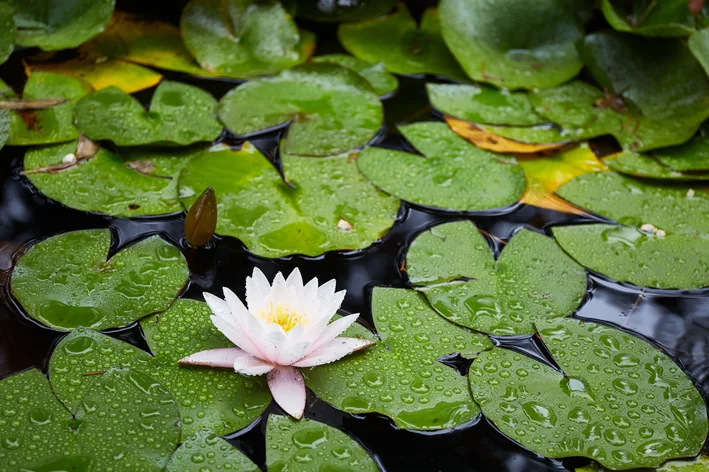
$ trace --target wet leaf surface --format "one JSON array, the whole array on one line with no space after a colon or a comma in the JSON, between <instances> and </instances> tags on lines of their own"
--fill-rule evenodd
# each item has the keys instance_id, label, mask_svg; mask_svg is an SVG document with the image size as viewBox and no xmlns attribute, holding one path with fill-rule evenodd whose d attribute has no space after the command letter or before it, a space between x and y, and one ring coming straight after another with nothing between
<instances>
[{"instance_id":1,"label":"wet leaf surface","mask_svg":"<svg viewBox=\"0 0 709 472\"><path fill-rule=\"evenodd\" d=\"M271 399L264 378L242 376L229 369L189 366L179 365L177 360L199 351L234 346L231 342L215 328L210 319L211 312L205 302L180 298L168 311L144 320L140 323L154 357L151 373L173 396L180 412L184 438L188 439L203 429L208 429L219 435L224 435L246 427L264 412Z\"/></svg>"},{"instance_id":2,"label":"wet leaf surface","mask_svg":"<svg viewBox=\"0 0 709 472\"><path fill-rule=\"evenodd\" d=\"M314 470L327 471L354 470L375 472L379 469L374 461L360 444L340 430L314 420L306 418L296 421L284 416L270 415L266 428L266 459L268 471L277 472L306 472Z\"/></svg>"},{"instance_id":3,"label":"wet leaf surface","mask_svg":"<svg viewBox=\"0 0 709 472\"><path fill-rule=\"evenodd\" d=\"M347 152L364 145L375 137L383 123L382 105L375 91L367 81L352 70L333 64L311 64L285 71L277 76L250 81L235 88L222 98L219 105L219 117L229 130L239 136L249 136L275 127L289 125L284 149L286 153L309 156L328 156Z\"/></svg>"},{"instance_id":4,"label":"wet leaf surface","mask_svg":"<svg viewBox=\"0 0 709 472\"><path fill-rule=\"evenodd\" d=\"M16 36L16 27L13 15L13 9L6 3L2 3L0 6L0 65L8 59L14 48Z\"/></svg>"},{"instance_id":5,"label":"wet leaf surface","mask_svg":"<svg viewBox=\"0 0 709 472\"><path fill-rule=\"evenodd\" d=\"M486 150L499 153L509 153L517 155L546 153L565 148L570 143L557 130L545 125L538 127L516 127L485 125L479 126L470 122L448 116L444 116L445 121L453 132L480 148ZM502 136L509 134L513 139Z\"/></svg>"},{"instance_id":6,"label":"wet leaf surface","mask_svg":"<svg viewBox=\"0 0 709 472\"><path fill-rule=\"evenodd\" d=\"M486 337L446 321L429 306L423 295L411 290L375 287L372 296L372 309L375 326L381 340L375 345L335 363L314 368L306 372L306 384L321 399L344 411L356 414L378 412L391 418L399 428L419 430L440 430L459 426L473 419L480 412L472 400L464 378L451 368L436 361L441 357L455 352L469 357L492 345ZM346 332L348 336L371 338L371 334L361 326L355 325Z\"/></svg>"},{"instance_id":7,"label":"wet leaf surface","mask_svg":"<svg viewBox=\"0 0 709 472\"><path fill-rule=\"evenodd\" d=\"M223 126L216 119L217 102L208 92L193 86L177 82L163 81L156 89L147 112L137 100L119 89L112 87L89 94L78 102L74 108L74 124L79 131L94 141L109 140L120 146L154 145L169 144L186 145L202 141L212 141L220 135Z\"/></svg>"},{"instance_id":8,"label":"wet leaf surface","mask_svg":"<svg viewBox=\"0 0 709 472\"><path fill-rule=\"evenodd\" d=\"M586 224L553 228L553 234L563 249L581 264L612 279L640 286L670 289L691 289L709 286L709 264L707 236L709 225L706 216L709 212L709 195L703 189L681 184L670 186L642 181L611 172L597 172L577 177L559 189L557 194L575 205L614 220L620 224Z\"/></svg>"},{"instance_id":9,"label":"wet leaf surface","mask_svg":"<svg viewBox=\"0 0 709 472\"><path fill-rule=\"evenodd\" d=\"M662 466L655 469L645 469L635 470L635 472L705 472L709 466L709 456L701 455L692 460L683 460L669 461L663 464ZM580 468L576 468L576 472L606 472L609 470L596 463L591 463L590 465Z\"/></svg>"},{"instance_id":10,"label":"wet leaf surface","mask_svg":"<svg viewBox=\"0 0 709 472\"><path fill-rule=\"evenodd\" d=\"M30 182L47 197L75 209L121 217L137 217L178 213L182 211L178 191L178 176L191 158L202 151L192 149L182 150L136 148L132 150L122 149L123 156L119 156L105 149L101 149L91 158L77 160L68 164L63 163L65 156L76 151L77 146L74 142L60 145L40 148L28 151L24 160L25 173ZM112 185L106 185L106 181L110 181Z\"/></svg>"},{"instance_id":11,"label":"wet leaf surface","mask_svg":"<svg viewBox=\"0 0 709 472\"><path fill-rule=\"evenodd\" d=\"M454 280L448 283L430 285L420 289L435 310L448 320L481 332L497 335L509 335L535 333L534 323L539 320L568 316L578 307L586 292L587 281L585 270L562 251L551 238L528 230L523 230L515 234L506 245L496 261L482 236L470 222L457 222L433 228L426 239L417 244L418 238L411 244L415 257L413 262L407 257L407 270L414 273L439 274L444 270L439 263L467 254L472 264L454 278L452 272L445 275L450 279L472 278L476 280ZM453 238L448 237L448 232L452 232Z\"/></svg>"},{"instance_id":12,"label":"wet leaf surface","mask_svg":"<svg viewBox=\"0 0 709 472\"><path fill-rule=\"evenodd\" d=\"M709 171L709 126L703 125L695 137L683 145L659 150L655 150L652 154L656 159L666 166L676 171L682 172L689 171Z\"/></svg>"},{"instance_id":13,"label":"wet leaf surface","mask_svg":"<svg viewBox=\"0 0 709 472\"><path fill-rule=\"evenodd\" d=\"M238 472L256 472L260 470L251 460L240 451L226 441L210 431L206 430L200 430L195 437L189 439L179 446L172 456L165 469L166 472L214 472L222 470L234 470Z\"/></svg>"},{"instance_id":14,"label":"wet leaf surface","mask_svg":"<svg viewBox=\"0 0 709 472\"><path fill-rule=\"evenodd\" d=\"M515 162L502 162L496 154L477 148L456 135L444 123L426 122L398 127L401 133L424 157L405 152L381 148L369 147L362 151L357 160L360 169L375 185L391 195L422 206L461 211L477 211L504 207L516 203L524 193L525 183L523 172Z\"/></svg>"},{"instance_id":15,"label":"wet leaf surface","mask_svg":"<svg viewBox=\"0 0 709 472\"><path fill-rule=\"evenodd\" d=\"M552 0L507 3L503 9L495 0L442 0L439 5L443 37L450 50L472 79L511 89L524 88L528 89L552 87L571 79L581 70L582 65L573 43L582 37L583 32L570 8L563 2Z\"/></svg>"},{"instance_id":16,"label":"wet leaf surface","mask_svg":"<svg viewBox=\"0 0 709 472\"><path fill-rule=\"evenodd\" d=\"M110 229L98 230L82 230L60 234L34 244L17 262L12 275L12 293L30 317L52 328L67 331L83 326L100 330L127 325L149 314L165 310L185 285L189 272L184 258L178 249L158 236L151 236L123 249L107 260L111 241Z\"/></svg>"},{"instance_id":17,"label":"wet leaf surface","mask_svg":"<svg viewBox=\"0 0 709 472\"><path fill-rule=\"evenodd\" d=\"M341 25L338 30L338 37L344 48L357 57L369 62L382 62L390 72L401 74L431 74L467 82L467 77L447 48L442 38L438 12L434 9L429 9L424 12L419 26L406 7L402 4L391 14L354 23Z\"/></svg>"},{"instance_id":18,"label":"wet leaf surface","mask_svg":"<svg viewBox=\"0 0 709 472\"><path fill-rule=\"evenodd\" d=\"M183 11L180 24L185 45L203 69L228 77L243 78L273 74L304 62L311 54L315 45L315 38L313 34L304 30L299 30L290 15L277 0L256 1L250 0L192 0Z\"/></svg>"},{"instance_id":19,"label":"wet leaf surface","mask_svg":"<svg viewBox=\"0 0 709 472\"><path fill-rule=\"evenodd\" d=\"M37 0L33 1L13 0L6 1L14 9L14 18L17 28L16 43L21 46L31 47L35 46L45 50L56 50L72 48L77 46L102 32L111 18L116 0L62 0L61 9L57 7L53 0Z\"/></svg>"},{"instance_id":20,"label":"wet leaf surface","mask_svg":"<svg viewBox=\"0 0 709 472\"><path fill-rule=\"evenodd\" d=\"M352 70L367 80L379 96L384 96L395 92L398 86L398 81L395 76L386 71L384 64L380 62L374 63L363 60L356 57L343 54L329 54L311 58L313 63L330 63L339 65Z\"/></svg>"},{"instance_id":21,"label":"wet leaf surface","mask_svg":"<svg viewBox=\"0 0 709 472\"><path fill-rule=\"evenodd\" d=\"M183 204L189 208L201 192L211 186L216 194L218 215L217 234L239 238L255 255L273 258L296 254L315 256L328 251L362 249L374 243L393 225L400 202L380 192L359 173L357 166L347 155L324 158L299 157L281 153L285 182L272 164L252 145L246 142L240 151L216 148L193 159L184 170L180 178L180 186Z\"/></svg>"},{"instance_id":22,"label":"wet leaf surface","mask_svg":"<svg viewBox=\"0 0 709 472\"><path fill-rule=\"evenodd\" d=\"M705 173L687 173L679 172L668 167L654 157L650 155L641 154L630 151L625 151L605 159L604 162L614 171L632 176L644 178L666 180L688 181L709 180L709 174Z\"/></svg>"},{"instance_id":23,"label":"wet leaf surface","mask_svg":"<svg viewBox=\"0 0 709 472\"><path fill-rule=\"evenodd\" d=\"M691 2L684 0L654 1L646 0L631 2L622 2L610 0L602 0L601 7L606 19L612 27L618 31L646 36L669 37L691 36L696 29L699 15L701 23L706 22L707 13L707 7L702 7L700 12L694 15L691 11Z\"/></svg>"},{"instance_id":24,"label":"wet leaf surface","mask_svg":"<svg viewBox=\"0 0 709 472\"><path fill-rule=\"evenodd\" d=\"M694 455L699 452L707 435L707 413L703 399L690 380L672 360L656 348L636 337L606 326L569 319L536 322L539 334L562 372L514 351L496 347L480 354L474 361L469 374L473 395L484 413L502 432L529 449L548 457L559 458L577 456L589 457L612 469L626 469L658 466L668 459Z\"/></svg>"}]
</instances>

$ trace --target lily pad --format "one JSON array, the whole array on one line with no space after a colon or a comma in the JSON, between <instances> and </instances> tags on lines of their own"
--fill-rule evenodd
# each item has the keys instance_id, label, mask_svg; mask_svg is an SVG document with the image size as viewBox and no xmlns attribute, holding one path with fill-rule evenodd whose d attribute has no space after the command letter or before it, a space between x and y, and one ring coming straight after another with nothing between
<instances>
[{"instance_id":1,"label":"lily pad","mask_svg":"<svg viewBox=\"0 0 709 472\"><path fill-rule=\"evenodd\" d=\"M231 370L202 367L184 366L177 363L179 359L199 351L234 346L229 340L215 328L210 319L211 312L206 303L194 300L180 299L167 311L141 321L141 326L154 357L151 373L174 397L180 412L184 437L189 438L202 429L208 429L219 435L224 435L246 427L263 413L271 399L264 382L259 377L244 377Z\"/></svg>"},{"instance_id":2,"label":"lily pad","mask_svg":"<svg viewBox=\"0 0 709 472\"><path fill-rule=\"evenodd\" d=\"M638 470L634 472L704 472L709 469L709 456L701 455L693 460L684 460L668 461L658 468L650 470ZM576 472L610 472L605 468L596 463L591 463L590 465L579 468L575 468Z\"/></svg>"},{"instance_id":3,"label":"lily pad","mask_svg":"<svg viewBox=\"0 0 709 472\"><path fill-rule=\"evenodd\" d=\"M73 416L55 397L45 376L36 368L0 379L0 397L3 401L3 414L0 418L0 436L4 442L0 450L0 460L3 470L37 470L43 466L56 462L74 465L87 461L82 457L77 439L70 425Z\"/></svg>"},{"instance_id":4,"label":"lily pad","mask_svg":"<svg viewBox=\"0 0 709 472\"><path fill-rule=\"evenodd\" d=\"M112 367L127 368L136 368L144 372L149 372L149 363L151 356L140 349L126 343L86 328L78 328L62 339L53 351L49 364L49 377L54 393L70 411L75 412L79 406L86 392L101 382L102 375Z\"/></svg>"},{"instance_id":5,"label":"lily pad","mask_svg":"<svg viewBox=\"0 0 709 472\"><path fill-rule=\"evenodd\" d=\"M327 425L314 420L305 418L299 421L284 416L270 415L266 428L266 464L269 471L276 472L309 472L314 470L325 471L353 470L375 472L379 470L375 462L363 447L345 433Z\"/></svg>"},{"instance_id":6,"label":"lily pad","mask_svg":"<svg viewBox=\"0 0 709 472\"><path fill-rule=\"evenodd\" d=\"M402 4L390 15L365 20L359 23L342 24L338 30L338 37L344 48L357 57L369 62L382 62L390 72L401 74L433 74L467 82L465 73L449 51L442 38L438 10L431 8L424 12L419 26L409 12L406 6Z\"/></svg>"},{"instance_id":7,"label":"lily pad","mask_svg":"<svg viewBox=\"0 0 709 472\"><path fill-rule=\"evenodd\" d=\"M615 280L641 286L669 289L691 289L709 286L709 244L706 237L709 232L709 193L700 188L694 189L687 185L667 186L622 176L614 172L598 172L579 176L559 189L557 194L575 205L614 220L620 224L588 224L552 228L554 235L561 247L582 265Z\"/></svg>"},{"instance_id":8,"label":"lily pad","mask_svg":"<svg viewBox=\"0 0 709 472\"><path fill-rule=\"evenodd\" d=\"M439 358L456 352L469 357L492 345L488 338L451 323L439 316L426 301L423 295L411 290L375 287L372 296L372 309L375 325L381 341L373 346L334 363L316 367L306 372L306 383L319 398L344 411L356 414L375 412L389 416L399 428L421 430L440 430L456 427L472 420L479 412L471 397L464 378L451 368L438 362ZM371 334L361 326L353 325L346 335L371 339Z\"/></svg>"},{"instance_id":9,"label":"lily pad","mask_svg":"<svg viewBox=\"0 0 709 472\"><path fill-rule=\"evenodd\" d=\"M232 445L209 430L202 430L179 446L172 456L165 469L166 472L214 472L224 470L234 470L240 472L256 472L261 471L250 459Z\"/></svg>"},{"instance_id":10,"label":"lily pad","mask_svg":"<svg viewBox=\"0 0 709 472\"><path fill-rule=\"evenodd\" d=\"M607 21L615 30L645 36L668 37L679 37L692 35L696 30L698 21L697 16L690 12L690 2L683 0L656 1L646 0L625 3L615 0L602 0L601 7ZM706 22L707 8L702 6L702 11L698 13Z\"/></svg>"},{"instance_id":11,"label":"lily pad","mask_svg":"<svg viewBox=\"0 0 709 472\"><path fill-rule=\"evenodd\" d=\"M509 89L523 88L528 89L554 87L576 76L583 66L573 43L583 37L583 30L566 2L559 0L545 0L533 2L507 2L503 9L495 0L442 0L439 6L443 38L451 51L468 75L474 80L491 83Z\"/></svg>"},{"instance_id":12,"label":"lily pad","mask_svg":"<svg viewBox=\"0 0 709 472\"><path fill-rule=\"evenodd\" d=\"M11 286L12 292L29 316L52 328L67 331L82 326L100 330L127 325L146 315L166 309L186 283L189 273L185 259L178 249L158 236L148 237L120 251L108 259L111 242L111 233L109 229L75 231L57 235L35 244L19 258L12 274Z\"/></svg>"},{"instance_id":13,"label":"lily pad","mask_svg":"<svg viewBox=\"0 0 709 472\"><path fill-rule=\"evenodd\" d=\"M320 22L345 22L360 21L369 18L374 18L385 14L393 9L398 0L364 0L330 1L314 0L298 0L297 7L297 16Z\"/></svg>"},{"instance_id":14,"label":"lily pad","mask_svg":"<svg viewBox=\"0 0 709 472\"><path fill-rule=\"evenodd\" d=\"M522 197L525 187L524 173L514 161L502 160L499 155L477 148L456 135L444 123L426 122L398 127L406 139L425 156L420 156L410 153L380 148L368 147L360 153L357 162L361 172L378 187L390 194L418 205L458 211L478 211L505 207L514 204Z\"/></svg>"},{"instance_id":15,"label":"lily pad","mask_svg":"<svg viewBox=\"0 0 709 472\"><path fill-rule=\"evenodd\" d=\"M20 0L6 0L14 11L14 18L17 28L16 43L21 46L31 47L35 46L45 50L56 50L72 48L77 46L102 32L111 18L116 0L63 0L60 7L51 0L38 0L29 2Z\"/></svg>"},{"instance_id":16,"label":"lily pad","mask_svg":"<svg viewBox=\"0 0 709 472\"><path fill-rule=\"evenodd\" d=\"M16 34L16 27L13 15L13 9L6 3L2 3L0 6L0 64L4 63L10 56L14 49Z\"/></svg>"},{"instance_id":17,"label":"lily pad","mask_svg":"<svg viewBox=\"0 0 709 472\"><path fill-rule=\"evenodd\" d=\"M625 151L607 158L604 161L611 169L617 172L633 176L652 179L687 181L709 180L709 173L693 173L679 172L666 166L657 159L650 155L641 154L630 151Z\"/></svg>"},{"instance_id":18,"label":"lily pad","mask_svg":"<svg viewBox=\"0 0 709 472\"><path fill-rule=\"evenodd\" d=\"M352 250L365 248L380 238L394 223L400 202L380 192L360 174L355 163L347 156L337 156L319 159L281 154L285 182L272 164L248 141L239 151L217 150L199 155L186 166L180 178L180 186L183 204L189 208L206 187L213 187L218 205L217 234L237 237L256 255L273 258L296 254L315 256L334 250Z\"/></svg>"},{"instance_id":19,"label":"lily pad","mask_svg":"<svg viewBox=\"0 0 709 472\"><path fill-rule=\"evenodd\" d=\"M394 92L398 87L398 81L395 76L386 71L384 64L380 62L373 63L351 56L344 54L329 54L312 58L312 63L330 63L342 66L352 70L367 80L379 96L385 96Z\"/></svg>"},{"instance_id":20,"label":"lily pad","mask_svg":"<svg viewBox=\"0 0 709 472\"><path fill-rule=\"evenodd\" d=\"M656 159L666 166L676 171L682 172L701 171L709 171L709 125L703 125L695 137L683 145L654 151L652 154Z\"/></svg>"},{"instance_id":21,"label":"lily pad","mask_svg":"<svg viewBox=\"0 0 709 472\"><path fill-rule=\"evenodd\" d=\"M458 279L448 283L432 285L420 289L428 299L432 307L446 319L481 332L497 335L509 335L535 333L534 323L539 320L568 316L579 306L586 292L587 282L585 270L562 251L551 238L524 229L512 237L496 261L482 236L470 222L457 222L435 227L421 243L416 244L421 236L414 240L411 250L415 257L413 262L407 258L407 270L416 274L441 274L441 263L466 253L471 264L458 274L446 273L446 278ZM448 231L457 237L448 238Z\"/></svg>"},{"instance_id":22,"label":"lily pad","mask_svg":"<svg viewBox=\"0 0 709 472\"><path fill-rule=\"evenodd\" d=\"M32 184L47 197L77 210L102 213L119 217L137 217L178 213L183 210L178 193L178 176L191 158L201 152L193 150L151 150L144 148L122 149L122 157L102 148L91 158L78 160L71 165L63 164L64 157L75 152L76 143L67 143L60 145L29 150L24 159L25 174ZM104 183L111 181L110 187Z\"/></svg>"},{"instance_id":23,"label":"lily pad","mask_svg":"<svg viewBox=\"0 0 709 472\"><path fill-rule=\"evenodd\" d=\"M69 76L47 72L37 72L30 75L26 84L22 95L22 99L40 99L63 98L67 100L65 103L45 109L12 111L10 119L10 134L7 145L32 145L58 143L74 140L80 135L72 123L72 111L74 106L79 99L92 92L92 87L83 81Z\"/></svg>"},{"instance_id":24,"label":"lily pad","mask_svg":"<svg viewBox=\"0 0 709 472\"><path fill-rule=\"evenodd\" d=\"M84 451L90 451L93 461L93 470L114 470L118 468L126 470L161 471L168 461L180 438L180 417L174 400L158 381L137 369L119 369L113 368L103 374L100 381L87 391L76 414L76 419L79 424L78 440Z\"/></svg>"},{"instance_id":25,"label":"lily pad","mask_svg":"<svg viewBox=\"0 0 709 472\"><path fill-rule=\"evenodd\" d=\"M290 15L277 0L256 1L252 0L191 0L183 11L180 23L185 46L197 60L203 69L229 77L243 78L273 74L306 61L313 51L315 44L314 34L299 29Z\"/></svg>"},{"instance_id":26,"label":"lily pad","mask_svg":"<svg viewBox=\"0 0 709 472\"><path fill-rule=\"evenodd\" d=\"M525 447L541 455L554 458L586 456L614 470L659 466L667 459L697 455L705 441L709 427L705 402L691 381L673 361L658 349L636 337L606 326L569 319L537 321L539 334L561 371L514 351L496 347L480 354L472 364L469 375L474 398L486 416L504 433Z\"/></svg>"},{"instance_id":27,"label":"lily pad","mask_svg":"<svg viewBox=\"0 0 709 472\"><path fill-rule=\"evenodd\" d=\"M705 28L697 32L690 37L688 41L688 47L707 73L709 73L709 28Z\"/></svg>"},{"instance_id":28,"label":"lily pad","mask_svg":"<svg viewBox=\"0 0 709 472\"><path fill-rule=\"evenodd\" d=\"M464 85L427 83L426 87L431 105L438 110L446 115L476 123L527 126L546 123L549 121L534 111L527 94L523 92L511 92L482 85Z\"/></svg>"},{"instance_id":29,"label":"lily pad","mask_svg":"<svg viewBox=\"0 0 709 472\"><path fill-rule=\"evenodd\" d=\"M74 107L74 124L81 133L93 140L110 140L119 146L124 146L173 144L186 145L202 141L212 141L220 135L223 126L216 120L217 102L209 93L197 87L177 82L163 81L156 89L148 111L134 98L114 86L90 94L80 100Z\"/></svg>"},{"instance_id":30,"label":"lily pad","mask_svg":"<svg viewBox=\"0 0 709 472\"><path fill-rule=\"evenodd\" d=\"M222 98L219 105L219 117L229 130L239 136L247 136L268 130L275 127L289 125L284 151L290 154L314 156L328 156L347 152L366 144L375 137L383 122L382 106L377 94L367 81L352 70L333 64L311 64L285 71L277 76L250 81L235 88Z\"/></svg>"}]
</instances>

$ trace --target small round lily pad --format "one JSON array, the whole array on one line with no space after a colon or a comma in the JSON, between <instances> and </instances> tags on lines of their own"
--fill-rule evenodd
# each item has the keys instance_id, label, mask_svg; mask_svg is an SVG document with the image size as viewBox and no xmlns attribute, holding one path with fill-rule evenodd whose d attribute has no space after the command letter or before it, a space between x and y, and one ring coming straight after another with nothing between
<instances>
[{"instance_id":1,"label":"small round lily pad","mask_svg":"<svg viewBox=\"0 0 709 472\"><path fill-rule=\"evenodd\" d=\"M58 330L69 331L83 325L98 330L127 325L147 315L167 309L187 281L189 273L185 259L178 249L158 236L151 236L125 248L108 259L112 233L107 229L95 230L82 230L60 234L34 244L17 262L12 275L11 290L29 316L46 325Z\"/></svg>"},{"instance_id":2,"label":"small round lily pad","mask_svg":"<svg viewBox=\"0 0 709 472\"><path fill-rule=\"evenodd\" d=\"M374 63L366 61L357 57L344 54L329 54L311 58L313 63L328 63L337 64L352 70L367 80L379 96L385 96L394 92L398 87L398 81L395 76L386 71L384 64L380 62Z\"/></svg>"},{"instance_id":3,"label":"small round lily pad","mask_svg":"<svg viewBox=\"0 0 709 472\"><path fill-rule=\"evenodd\" d=\"M165 469L166 472L214 472L228 470L233 470L239 472L259 472L260 470L249 458L236 448L209 430L201 430L194 436L181 444L173 454Z\"/></svg>"}]
</instances>

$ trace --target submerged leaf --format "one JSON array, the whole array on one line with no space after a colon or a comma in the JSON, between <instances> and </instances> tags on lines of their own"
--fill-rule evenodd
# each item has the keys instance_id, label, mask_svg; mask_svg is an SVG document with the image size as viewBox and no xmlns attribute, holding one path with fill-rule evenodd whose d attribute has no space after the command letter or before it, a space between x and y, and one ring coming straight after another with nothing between
<instances>
[{"instance_id":1,"label":"submerged leaf","mask_svg":"<svg viewBox=\"0 0 709 472\"><path fill-rule=\"evenodd\" d=\"M380 62L373 63L351 56L344 54L329 54L311 58L313 63L328 63L337 64L352 70L369 82L379 96L384 96L393 93L398 88L398 81L395 76L386 71L384 64Z\"/></svg>"},{"instance_id":2,"label":"submerged leaf","mask_svg":"<svg viewBox=\"0 0 709 472\"><path fill-rule=\"evenodd\" d=\"M158 236L151 236L123 249L107 260L111 241L110 229L82 230L60 234L36 243L19 258L12 274L11 285L12 293L30 317L57 330L69 331L81 326L89 327L99 330L127 325L149 314L165 310L179 293L188 279L189 272L184 258L178 249Z\"/></svg>"},{"instance_id":3,"label":"submerged leaf","mask_svg":"<svg viewBox=\"0 0 709 472\"><path fill-rule=\"evenodd\" d=\"M668 459L696 455L701 449L709 428L705 403L691 381L669 357L653 346L634 336L606 326L569 319L536 322L540 337L563 372L517 352L497 347L481 353L471 366L469 376L473 396L485 415L501 431L525 447L545 457L560 458L582 456L592 458L610 469L623 470L639 467L656 467Z\"/></svg>"},{"instance_id":4,"label":"submerged leaf","mask_svg":"<svg viewBox=\"0 0 709 472\"><path fill-rule=\"evenodd\" d=\"M238 472L259 472L260 470L250 459L239 450L214 433L208 430L201 430L181 444L173 454L165 469L166 472L205 472L227 470L234 470Z\"/></svg>"},{"instance_id":5,"label":"submerged leaf","mask_svg":"<svg viewBox=\"0 0 709 472\"><path fill-rule=\"evenodd\" d=\"M193 247L201 247L209 243L215 233L217 222L217 204L213 189L208 186L192 205L186 216L184 225L186 241Z\"/></svg>"}]
</instances>

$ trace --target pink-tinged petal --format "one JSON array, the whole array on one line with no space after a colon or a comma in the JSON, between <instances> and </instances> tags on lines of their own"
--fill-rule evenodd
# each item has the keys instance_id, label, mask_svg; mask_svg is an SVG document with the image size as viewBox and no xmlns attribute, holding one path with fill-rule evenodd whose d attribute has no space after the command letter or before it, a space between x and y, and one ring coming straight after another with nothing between
<instances>
[{"instance_id":1,"label":"pink-tinged petal","mask_svg":"<svg viewBox=\"0 0 709 472\"><path fill-rule=\"evenodd\" d=\"M211 320L215 327L223 334L234 344L245 351L249 354L256 357L265 357L260 346L255 346L248 338L239 327L217 315L212 315Z\"/></svg>"},{"instance_id":2,"label":"pink-tinged petal","mask_svg":"<svg viewBox=\"0 0 709 472\"><path fill-rule=\"evenodd\" d=\"M306 392L304 382L302 375L298 369L291 367L277 367L267 374L268 385L274 399L279 406L287 413L294 418L299 419L303 416L306 400Z\"/></svg>"},{"instance_id":3,"label":"pink-tinged petal","mask_svg":"<svg viewBox=\"0 0 709 472\"><path fill-rule=\"evenodd\" d=\"M311 347L313 351L328 343L341 334L355 322L359 316L359 314L352 314L338 319L322 328L319 333L312 331L313 343Z\"/></svg>"},{"instance_id":4,"label":"pink-tinged petal","mask_svg":"<svg viewBox=\"0 0 709 472\"><path fill-rule=\"evenodd\" d=\"M261 352L259 348L261 338L263 331L261 323L257 322L238 297L229 289L224 287L225 300L230 308L234 325L239 328L251 344L252 350L249 352Z\"/></svg>"},{"instance_id":5,"label":"pink-tinged petal","mask_svg":"<svg viewBox=\"0 0 709 472\"><path fill-rule=\"evenodd\" d=\"M278 364L286 366L290 365L304 357L307 354L312 351L311 347L312 343L308 341L303 341L301 342L296 342L281 351L278 360Z\"/></svg>"},{"instance_id":6,"label":"pink-tinged petal","mask_svg":"<svg viewBox=\"0 0 709 472\"><path fill-rule=\"evenodd\" d=\"M347 355L375 344L375 342L356 338L347 338L341 337L333 340L307 355L302 359L292 365L295 367L311 367L330 363L338 360Z\"/></svg>"},{"instance_id":7,"label":"pink-tinged petal","mask_svg":"<svg viewBox=\"0 0 709 472\"><path fill-rule=\"evenodd\" d=\"M220 348L218 349L206 350L195 353L178 360L178 363L188 365L197 365L222 368L233 368L235 359L242 357L245 353L248 356L244 351L238 348Z\"/></svg>"},{"instance_id":8,"label":"pink-tinged petal","mask_svg":"<svg viewBox=\"0 0 709 472\"><path fill-rule=\"evenodd\" d=\"M270 284L263 273L258 268L254 268L252 276L246 278L246 298L248 309L252 314L257 315L263 308L266 302L268 294L271 288Z\"/></svg>"},{"instance_id":9,"label":"pink-tinged petal","mask_svg":"<svg viewBox=\"0 0 709 472\"><path fill-rule=\"evenodd\" d=\"M235 371L243 375L251 376L262 375L266 374L273 370L275 366L260 359L252 356L245 355L237 358L234 360L233 367Z\"/></svg>"}]
</instances>

